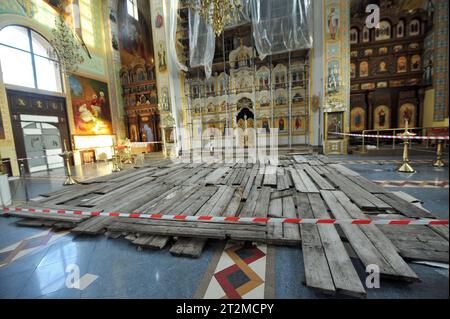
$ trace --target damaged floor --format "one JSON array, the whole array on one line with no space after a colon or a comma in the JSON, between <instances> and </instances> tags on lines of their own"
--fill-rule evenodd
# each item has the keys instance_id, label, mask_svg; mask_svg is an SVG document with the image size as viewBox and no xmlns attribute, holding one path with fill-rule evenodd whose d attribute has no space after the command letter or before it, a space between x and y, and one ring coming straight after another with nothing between
<instances>
[{"instance_id":1,"label":"damaged floor","mask_svg":"<svg viewBox=\"0 0 450 319\"><path fill-rule=\"evenodd\" d=\"M104 239L85 237L103 233L113 238L122 237L126 240L108 240L109 245L121 245L123 256L136 252L154 262L156 256L168 260L169 269L177 268L172 263L190 264L197 269L197 289L184 287L180 297L209 297L211 277L218 281L218 287L225 282L237 285L234 290L243 292L239 285L251 287L263 287L263 297L302 297L295 294L302 291L303 297L345 296L364 297L374 293L364 287L364 265L378 264L382 275L382 286L377 293L380 298L385 285L393 285L405 293L413 287L427 287L428 275L416 270L426 266L414 265L405 261L418 260L448 263L448 226L382 226L364 225L356 226L271 224L267 225L240 225L195 223L195 227L187 222L170 222L96 217L86 220L76 217L49 220L47 215L45 219L39 218L18 220L17 224L68 229L77 236L74 240L105 242ZM154 161L143 166L85 181L83 185L65 188L44 195L43 199L33 203L33 207L174 214L203 215L341 218L434 218L428 211L410 202L415 200L404 196L400 197L331 159L323 157L296 157L281 157L278 165L255 165L246 163L226 164L189 164L164 161ZM241 268L218 280L224 269L216 272L208 264L222 259L217 251L227 253ZM257 242L256 248L240 247L220 247L225 237L231 243L243 240ZM169 249L146 251L133 250L127 242L131 242L139 248ZM242 271L246 280L232 279L236 271ZM187 255L198 259L169 257L167 251L174 255ZM245 266L239 259L250 261L248 255L258 259ZM0 219L2 223L17 217L31 217L20 214L9 219ZM300 278L285 280L288 275L298 274ZM262 260L266 263L266 267L253 266ZM97 264L96 257L93 253L89 263ZM251 292L242 293L242 297L252 297ZM162 274L167 278L167 270L159 269ZM104 270L97 268L95 272L103 273L109 266ZM243 253L228 253L229 249ZM9 263L8 268L20 260ZM125 253L125 248L135 252ZM223 290L225 296L232 292ZM155 297L149 292L145 297ZM203 286L205 293L199 293ZM448 296L448 277L446 281Z\"/></svg>"}]
</instances>

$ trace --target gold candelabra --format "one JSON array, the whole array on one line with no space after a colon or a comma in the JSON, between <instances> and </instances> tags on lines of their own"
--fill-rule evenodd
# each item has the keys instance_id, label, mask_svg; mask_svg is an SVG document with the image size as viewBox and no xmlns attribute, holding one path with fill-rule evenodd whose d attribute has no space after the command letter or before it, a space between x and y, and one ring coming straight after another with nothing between
<instances>
[{"instance_id":1,"label":"gold candelabra","mask_svg":"<svg viewBox=\"0 0 450 319\"><path fill-rule=\"evenodd\" d=\"M66 170L66 179L63 184L65 186L69 185L73 185L78 184L78 181L73 178L72 175L70 165L70 158L73 154L73 152L72 151L68 151L67 148L65 140L64 141L64 152L58 155L60 156L64 159Z\"/></svg>"},{"instance_id":2,"label":"gold candelabra","mask_svg":"<svg viewBox=\"0 0 450 319\"><path fill-rule=\"evenodd\" d=\"M397 135L402 137L404 142L403 156L402 165L396 170L399 172L414 173L415 171L409 163L409 149L410 139L409 137L417 135L415 133L409 132L408 127L408 122L406 119L405 124L405 131Z\"/></svg>"},{"instance_id":3,"label":"gold candelabra","mask_svg":"<svg viewBox=\"0 0 450 319\"><path fill-rule=\"evenodd\" d=\"M443 161L442 160L442 140L438 140L437 145L436 159L434 163L433 164L434 167L444 167L445 165Z\"/></svg>"}]
</instances>

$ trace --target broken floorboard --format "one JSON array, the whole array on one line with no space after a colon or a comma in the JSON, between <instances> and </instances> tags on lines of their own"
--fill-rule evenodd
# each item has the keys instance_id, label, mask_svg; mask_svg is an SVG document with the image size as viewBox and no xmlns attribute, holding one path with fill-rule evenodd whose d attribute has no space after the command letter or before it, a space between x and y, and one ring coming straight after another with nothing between
<instances>
[{"instance_id":1,"label":"broken floorboard","mask_svg":"<svg viewBox=\"0 0 450 319\"><path fill-rule=\"evenodd\" d=\"M126 170L86 181L81 185L66 188L44 195L43 200L32 203L37 208L65 209L133 213L154 213L172 215L198 216L258 217L319 218L367 218L366 212L372 218L387 216L403 218L435 218L432 214L410 203L340 164L336 164L322 156L281 156L278 162L271 160L259 163L185 163L164 161ZM302 246L304 258L307 285L323 292L332 293L342 292L354 296L364 296L365 292L349 259L342 240L347 240L363 264L379 261L384 276L409 281L416 281L416 276L402 259L418 258L433 261L448 260L448 227L430 227L420 226L420 240L405 226L350 225L343 227L332 225L285 224L277 222L262 224L195 223L191 222L112 217L108 218L93 217L86 219L72 221L74 234L98 234L107 231L109 236L124 236L132 243L139 247L160 249L173 243L170 249L172 254L199 257L208 238L229 239L264 242L272 244ZM22 222L37 225L51 221L51 214L22 213L19 217L34 218L35 222Z\"/></svg>"}]
</instances>

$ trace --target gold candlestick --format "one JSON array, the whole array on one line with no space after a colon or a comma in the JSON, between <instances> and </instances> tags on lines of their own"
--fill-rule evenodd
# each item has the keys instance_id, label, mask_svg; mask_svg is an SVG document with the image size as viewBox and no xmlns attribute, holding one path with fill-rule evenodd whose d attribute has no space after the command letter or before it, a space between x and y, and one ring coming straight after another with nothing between
<instances>
[{"instance_id":1,"label":"gold candlestick","mask_svg":"<svg viewBox=\"0 0 450 319\"><path fill-rule=\"evenodd\" d=\"M403 158L402 165L396 170L399 172L414 173L415 171L409 163L409 150L408 145L409 147L410 142L408 137L417 135L414 133L409 132L408 127L408 121L405 121L405 129L404 133L398 134L398 136L402 136L404 141Z\"/></svg>"},{"instance_id":2,"label":"gold candlestick","mask_svg":"<svg viewBox=\"0 0 450 319\"><path fill-rule=\"evenodd\" d=\"M112 159L113 169L112 167L112 172L120 172L121 170L121 168L119 166L119 156L116 151L116 145L113 146L114 152Z\"/></svg>"},{"instance_id":3,"label":"gold candlestick","mask_svg":"<svg viewBox=\"0 0 450 319\"><path fill-rule=\"evenodd\" d=\"M73 152L72 151L68 151L67 148L65 140L63 141L64 147L64 152L58 155L60 156L64 159L65 163L66 171L66 179L63 184L65 186L69 185L73 185L78 184L78 180L77 182L72 176L69 159L73 154Z\"/></svg>"},{"instance_id":4,"label":"gold candlestick","mask_svg":"<svg viewBox=\"0 0 450 319\"><path fill-rule=\"evenodd\" d=\"M436 156L436 159L434 163L433 164L434 167L444 167L445 165L441 158L442 156L442 140L438 140Z\"/></svg>"}]
</instances>

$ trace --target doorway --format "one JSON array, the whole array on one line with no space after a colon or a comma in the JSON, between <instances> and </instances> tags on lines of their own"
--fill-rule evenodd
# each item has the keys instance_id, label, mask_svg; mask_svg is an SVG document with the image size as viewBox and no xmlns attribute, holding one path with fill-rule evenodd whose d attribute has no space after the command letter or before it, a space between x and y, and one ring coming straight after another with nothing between
<instances>
[{"instance_id":1,"label":"doorway","mask_svg":"<svg viewBox=\"0 0 450 319\"><path fill-rule=\"evenodd\" d=\"M31 173L64 167L63 159L58 155L63 151L64 140L69 151L71 150L71 144L69 138L69 132L67 122L66 105L64 97L38 94L12 90L7 90L8 103L10 110L12 127L16 150L17 158L26 158L26 160L19 161L19 165L23 163L26 172Z\"/></svg>"},{"instance_id":2,"label":"doorway","mask_svg":"<svg viewBox=\"0 0 450 319\"><path fill-rule=\"evenodd\" d=\"M21 125L23 133L25 149L29 172L35 172L64 167L63 158L58 155L63 151L61 143L61 135L57 125L58 121L58 116L42 116L21 114Z\"/></svg>"}]
</instances>

